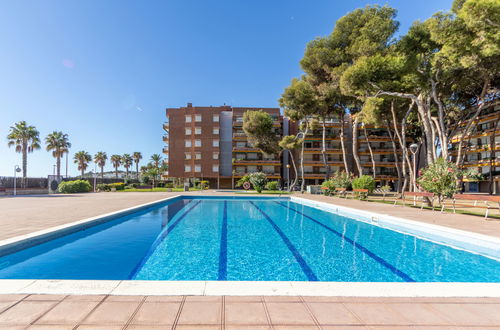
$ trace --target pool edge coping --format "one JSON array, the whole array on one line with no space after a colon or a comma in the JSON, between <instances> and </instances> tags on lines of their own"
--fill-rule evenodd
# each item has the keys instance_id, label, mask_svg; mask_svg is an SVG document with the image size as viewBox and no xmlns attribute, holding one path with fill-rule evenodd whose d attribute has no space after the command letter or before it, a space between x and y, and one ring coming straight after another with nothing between
<instances>
[{"instance_id":1,"label":"pool edge coping","mask_svg":"<svg viewBox=\"0 0 500 330\"><path fill-rule=\"evenodd\" d=\"M351 297L465 297L500 298L500 283L444 282L421 282L413 283L391 282L322 282L278 281L149 281L127 280L68 280L0 279L0 294L56 294L79 295L157 295L242 296L328 296ZM190 195L178 194L173 196L88 218L0 241L0 255L11 253L7 250L16 246L18 250L41 243L40 241L32 242L36 239L49 240L89 227L108 221L117 216L159 204L169 200ZM453 233L458 232L467 236L485 238L500 242L499 238L462 230L410 220L379 213L369 212L374 215L405 223L412 224ZM339 208L356 213L369 213L365 211L329 203L321 202L293 196L284 196L291 200L295 199L308 202L302 204L316 204Z\"/></svg>"}]
</instances>

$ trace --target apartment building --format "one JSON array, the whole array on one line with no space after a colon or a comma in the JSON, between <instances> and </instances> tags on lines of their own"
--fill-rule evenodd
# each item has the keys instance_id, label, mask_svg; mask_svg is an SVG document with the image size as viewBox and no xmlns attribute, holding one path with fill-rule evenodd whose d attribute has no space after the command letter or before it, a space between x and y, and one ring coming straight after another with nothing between
<instances>
[{"instance_id":1,"label":"apartment building","mask_svg":"<svg viewBox=\"0 0 500 330\"><path fill-rule=\"evenodd\" d=\"M462 132L465 127L466 123L462 124L457 134L452 138L450 152L451 160L455 161L458 154L458 143L460 139L464 139L463 146L464 159L462 168L467 169L476 169L482 177L480 181L466 179L464 183L464 187L465 192L490 192L490 183L492 181L491 190L495 194L500 193L500 102L496 100L489 103L482 111L482 113L473 124L474 127L469 135L464 137ZM490 181L490 172L492 180ZM475 109L470 112L473 113Z\"/></svg>"},{"instance_id":2,"label":"apartment building","mask_svg":"<svg viewBox=\"0 0 500 330\"><path fill-rule=\"evenodd\" d=\"M280 108L259 108L220 106L216 107L198 107L188 103L186 107L165 109L167 119L164 124L165 134L163 138L165 145L163 151L170 170L164 176L188 179L195 178L209 181L210 188L232 188L237 180L247 173L261 171L268 174L268 178L281 179L282 161L275 156L265 156L257 149L250 146L242 128L244 111L253 110L262 110L274 117L277 138L281 138L283 131L283 118L280 114Z\"/></svg>"}]
</instances>

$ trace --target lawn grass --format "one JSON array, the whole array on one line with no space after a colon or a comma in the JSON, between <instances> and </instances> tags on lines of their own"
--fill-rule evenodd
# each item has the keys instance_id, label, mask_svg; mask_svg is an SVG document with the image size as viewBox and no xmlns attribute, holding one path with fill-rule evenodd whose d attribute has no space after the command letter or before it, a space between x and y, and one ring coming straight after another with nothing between
<instances>
[{"instance_id":1,"label":"lawn grass","mask_svg":"<svg viewBox=\"0 0 500 330\"><path fill-rule=\"evenodd\" d=\"M164 188L156 187L152 189L147 189L141 188L143 189L135 188L128 188L124 190L121 191L126 192L167 192L168 190L168 188ZM184 192L184 189L182 188L170 188L170 191L173 192ZM200 189L198 188L190 188L189 191L200 191Z\"/></svg>"}]
</instances>

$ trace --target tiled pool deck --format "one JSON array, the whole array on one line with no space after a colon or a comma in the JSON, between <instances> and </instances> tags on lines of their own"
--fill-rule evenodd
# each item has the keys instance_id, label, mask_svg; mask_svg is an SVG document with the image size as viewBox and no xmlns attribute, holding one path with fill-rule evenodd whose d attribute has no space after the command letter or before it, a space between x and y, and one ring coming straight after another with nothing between
<instances>
[{"instance_id":1,"label":"tiled pool deck","mask_svg":"<svg viewBox=\"0 0 500 330\"><path fill-rule=\"evenodd\" d=\"M408 326L439 329L452 328L500 328L500 298L400 298L362 297L240 296L150 296L65 295L0 295L0 329L167 329L171 328L202 329L268 329L293 328L297 329L360 328L394 329ZM0 240L40 230L176 195L178 193L104 193L53 197L34 197L0 198ZM479 217L445 214L402 207L320 196L298 195L302 197L375 212L500 237L500 221L486 221ZM209 192L215 195L229 195Z\"/></svg>"}]
</instances>

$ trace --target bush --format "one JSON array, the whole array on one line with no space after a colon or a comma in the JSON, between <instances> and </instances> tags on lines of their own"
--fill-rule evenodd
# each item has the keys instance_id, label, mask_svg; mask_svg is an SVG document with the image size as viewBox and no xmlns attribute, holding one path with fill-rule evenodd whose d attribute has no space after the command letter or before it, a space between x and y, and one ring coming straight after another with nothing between
<instances>
[{"instance_id":1,"label":"bush","mask_svg":"<svg viewBox=\"0 0 500 330\"><path fill-rule=\"evenodd\" d=\"M119 190L124 190L125 188L125 183L121 182L117 182L119 183L114 183L108 184L108 185L111 191L112 188L114 188L118 191Z\"/></svg>"},{"instance_id":2,"label":"bush","mask_svg":"<svg viewBox=\"0 0 500 330\"><path fill-rule=\"evenodd\" d=\"M389 185L385 185L381 187L380 190L384 192L389 192L391 191L391 187Z\"/></svg>"},{"instance_id":3,"label":"bush","mask_svg":"<svg viewBox=\"0 0 500 330\"><path fill-rule=\"evenodd\" d=\"M172 183L166 183L165 186L165 188L170 188L168 189L174 188L174 184Z\"/></svg>"},{"instance_id":4,"label":"bush","mask_svg":"<svg viewBox=\"0 0 500 330\"><path fill-rule=\"evenodd\" d=\"M326 196L330 196L334 194L335 192L335 188L336 188L333 181L331 180L326 180L321 184L322 188L321 188Z\"/></svg>"},{"instance_id":5,"label":"bush","mask_svg":"<svg viewBox=\"0 0 500 330\"><path fill-rule=\"evenodd\" d=\"M236 182L236 187L242 187L245 182L250 182L251 184L250 179L250 175L246 174L248 175L245 175Z\"/></svg>"},{"instance_id":6,"label":"bush","mask_svg":"<svg viewBox=\"0 0 500 330\"><path fill-rule=\"evenodd\" d=\"M209 188L209 181L203 180L201 181L200 182L200 189L204 190Z\"/></svg>"},{"instance_id":7,"label":"bush","mask_svg":"<svg viewBox=\"0 0 500 330\"><path fill-rule=\"evenodd\" d=\"M110 191L110 187L106 184L98 184L96 187L97 190L100 191Z\"/></svg>"},{"instance_id":8,"label":"bush","mask_svg":"<svg viewBox=\"0 0 500 330\"><path fill-rule=\"evenodd\" d=\"M254 172L256 173L251 173L249 177L250 182L258 193L261 193L265 186L266 186L267 180L266 174L265 174L261 172Z\"/></svg>"},{"instance_id":9,"label":"bush","mask_svg":"<svg viewBox=\"0 0 500 330\"><path fill-rule=\"evenodd\" d=\"M269 181L266 185L266 187L265 185L266 190L274 191L279 190L279 186L278 181Z\"/></svg>"},{"instance_id":10,"label":"bush","mask_svg":"<svg viewBox=\"0 0 500 330\"><path fill-rule=\"evenodd\" d=\"M349 174L344 171L337 171L332 175L331 182L332 180L332 185L336 188L343 188L350 189L352 184L353 176L352 174Z\"/></svg>"},{"instance_id":11,"label":"bush","mask_svg":"<svg viewBox=\"0 0 500 330\"><path fill-rule=\"evenodd\" d=\"M367 175L363 175L357 178L355 178L352 182L352 188L355 189L368 189L368 193L372 193L375 188L376 184L376 183L372 176Z\"/></svg>"},{"instance_id":12,"label":"bush","mask_svg":"<svg viewBox=\"0 0 500 330\"><path fill-rule=\"evenodd\" d=\"M161 188L165 187L165 183L163 182L158 182L156 186L157 187Z\"/></svg>"},{"instance_id":13,"label":"bush","mask_svg":"<svg viewBox=\"0 0 500 330\"><path fill-rule=\"evenodd\" d=\"M417 181L419 188L437 195L439 203L441 203L443 197L452 197L453 194L457 193L460 189L458 182L463 176L463 172L453 163L439 157L435 162L424 169L419 174L420 176Z\"/></svg>"},{"instance_id":14,"label":"bush","mask_svg":"<svg viewBox=\"0 0 500 330\"><path fill-rule=\"evenodd\" d=\"M93 189L92 188L90 184L87 180L77 180L73 181L69 181L61 182L58 187L58 191L62 193L76 193L89 192Z\"/></svg>"}]
</instances>

